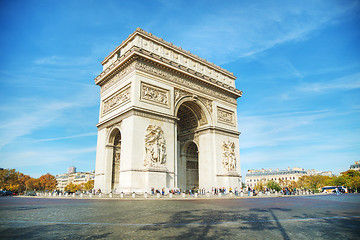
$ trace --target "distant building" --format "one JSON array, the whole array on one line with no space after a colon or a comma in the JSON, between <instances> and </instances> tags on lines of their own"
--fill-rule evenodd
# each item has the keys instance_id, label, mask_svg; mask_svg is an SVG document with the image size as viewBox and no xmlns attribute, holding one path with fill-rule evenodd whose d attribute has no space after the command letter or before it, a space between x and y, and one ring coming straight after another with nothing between
<instances>
[{"instance_id":1,"label":"distant building","mask_svg":"<svg viewBox=\"0 0 360 240\"><path fill-rule=\"evenodd\" d=\"M71 166L71 167L68 168L68 174L75 173L76 173L76 167Z\"/></svg>"},{"instance_id":2,"label":"distant building","mask_svg":"<svg viewBox=\"0 0 360 240\"><path fill-rule=\"evenodd\" d=\"M57 181L57 185L56 188L61 191L64 191L66 186L71 183L76 184L80 184L88 182L90 180L94 180L95 176L95 175L94 171L88 172L76 172L76 168L75 167L71 167L72 169L72 171L70 171L69 172L70 168L68 168L68 173L60 174L55 176Z\"/></svg>"},{"instance_id":3,"label":"distant building","mask_svg":"<svg viewBox=\"0 0 360 240\"><path fill-rule=\"evenodd\" d=\"M355 164L351 165L350 166L350 170L353 170L360 171L360 161L355 161Z\"/></svg>"},{"instance_id":4,"label":"distant building","mask_svg":"<svg viewBox=\"0 0 360 240\"><path fill-rule=\"evenodd\" d=\"M317 171L313 169L311 170L305 170L302 168L295 167L291 169L289 168L285 170L280 170L278 169L274 170L270 169L254 170L248 170L247 175L246 173L245 180L246 186L251 187L255 187L258 182L263 181L261 182L266 182L272 180L276 182L279 182L280 180L289 181L298 181L298 180L301 176L308 175L317 175L332 176L332 172L331 171L323 172Z\"/></svg>"}]
</instances>

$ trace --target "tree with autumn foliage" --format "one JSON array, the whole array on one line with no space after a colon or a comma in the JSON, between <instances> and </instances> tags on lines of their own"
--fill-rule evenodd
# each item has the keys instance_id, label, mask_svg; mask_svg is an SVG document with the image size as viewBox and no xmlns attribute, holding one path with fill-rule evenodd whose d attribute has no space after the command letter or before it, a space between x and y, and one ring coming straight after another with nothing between
<instances>
[{"instance_id":1,"label":"tree with autumn foliage","mask_svg":"<svg viewBox=\"0 0 360 240\"><path fill-rule=\"evenodd\" d=\"M75 184L71 182L72 183L70 183L66 186L65 187L65 191L70 192L76 192L80 190L81 190L81 184Z\"/></svg>"},{"instance_id":2,"label":"tree with autumn foliage","mask_svg":"<svg viewBox=\"0 0 360 240\"><path fill-rule=\"evenodd\" d=\"M94 187L94 180L90 180L84 184L84 190L87 191L91 191Z\"/></svg>"},{"instance_id":3,"label":"tree with autumn foliage","mask_svg":"<svg viewBox=\"0 0 360 240\"><path fill-rule=\"evenodd\" d=\"M327 185L329 181L330 177L326 176L318 175L306 175L299 177L299 179L297 182L298 187L304 189L308 189L317 190L322 187Z\"/></svg>"},{"instance_id":4,"label":"tree with autumn foliage","mask_svg":"<svg viewBox=\"0 0 360 240\"><path fill-rule=\"evenodd\" d=\"M26 189L28 190L37 191L42 189L40 182L41 181L37 178L32 178L28 179L25 183Z\"/></svg>"},{"instance_id":5,"label":"tree with autumn foliage","mask_svg":"<svg viewBox=\"0 0 360 240\"><path fill-rule=\"evenodd\" d=\"M53 191L56 187L56 179L53 175L49 174L43 175L39 178L33 178L28 175L24 175L24 174L19 172L14 169L0 169L0 190L8 190L14 192L21 193L30 190L37 191L42 190L46 190Z\"/></svg>"},{"instance_id":6,"label":"tree with autumn foliage","mask_svg":"<svg viewBox=\"0 0 360 240\"><path fill-rule=\"evenodd\" d=\"M347 186L350 191L356 191L358 192L359 187L360 189L360 172L358 171L353 170L349 170L345 172L342 172L341 175L341 179L343 184L341 185Z\"/></svg>"},{"instance_id":7,"label":"tree with autumn foliage","mask_svg":"<svg viewBox=\"0 0 360 240\"><path fill-rule=\"evenodd\" d=\"M39 179L42 190L48 191L52 191L56 189L57 182L55 176L52 175L48 173L46 174L41 176Z\"/></svg>"},{"instance_id":8,"label":"tree with autumn foliage","mask_svg":"<svg viewBox=\"0 0 360 240\"><path fill-rule=\"evenodd\" d=\"M14 169L1 169L0 172L0 189L4 190L8 190L13 192L17 192L20 190L20 186L21 182L20 183L19 177L20 173Z\"/></svg>"}]
</instances>

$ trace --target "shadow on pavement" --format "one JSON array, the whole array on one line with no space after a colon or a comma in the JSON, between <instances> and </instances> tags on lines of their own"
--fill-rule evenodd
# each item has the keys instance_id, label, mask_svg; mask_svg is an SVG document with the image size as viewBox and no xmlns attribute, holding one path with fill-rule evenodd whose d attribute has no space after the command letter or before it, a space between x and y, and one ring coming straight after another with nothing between
<instances>
[{"instance_id":1,"label":"shadow on pavement","mask_svg":"<svg viewBox=\"0 0 360 240\"><path fill-rule=\"evenodd\" d=\"M160 222L147 226L141 228L141 230L148 231L160 231L164 232L163 239L185 239L189 238L194 239L222 239L231 238L236 236L239 237L243 231L243 235L249 237L248 233L257 232L264 230L274 230L278 229L284 239L290 239L285 230L278 220L274 211L283 211L287 212L291 211L290 209L274 208L269 210L259 209L250 209L246 215L242 213L234 211L199 210L191 211L182 211L175 214L166 222Z\"/></svg>"},{"instance_id":2,"label":"shadow on pavement","mask_svg":"<svg viewBox=\"0 0 360 240\"><path fill-rule=\"evenodd\" d=\"M90 239L108 239L112 232L105 232L101 229L95 229L90 226L72 225L54 224L48 225L42 224L35 226L32 224L11 224L11 226L5 224L1 226L0 231L1 235L0 239ZM71 233L77 233L74 235ZM46 233L46 236L43 234Z\"/></svg>"}]
</instances>

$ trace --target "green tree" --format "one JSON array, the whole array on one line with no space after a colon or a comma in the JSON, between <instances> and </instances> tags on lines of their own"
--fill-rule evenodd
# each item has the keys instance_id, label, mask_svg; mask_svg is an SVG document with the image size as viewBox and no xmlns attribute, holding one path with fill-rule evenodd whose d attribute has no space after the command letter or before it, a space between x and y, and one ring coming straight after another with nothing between
<instances>
[{"instance_id":1,"label":"green tree","mask_svg":"<svg viewBox=\"0 0 360 240\"><path fill-rule=\"evenodd\" d=\"M281 188L280 184L272 180L271 180L267 182L266 186L270 189L272 189L276 191L280 191L281 189Z\"/></svg>"},{"instance_id":2,"label":"green tree","mask_svg":"<svg viewBox=\"0 0 360 240\"><path fill-rule=\"evenodd\" d=\"M352 187L350 188L357 192L359 192L360 188L360 176L354 176L351 180L349 184L349 187Z\"/></svg>"},{"instance_id":3,"label":"green tree","mask_svg":"<svg viewBox=\"0 0 360 240\"><path fill-rule=\"evenodd\" d=\"M254 188L256 189L254 190L262 191L263 190L265 185L263 181L259 181L261 182L257 182L257 183Z\"/></svg>"}]
</instances>

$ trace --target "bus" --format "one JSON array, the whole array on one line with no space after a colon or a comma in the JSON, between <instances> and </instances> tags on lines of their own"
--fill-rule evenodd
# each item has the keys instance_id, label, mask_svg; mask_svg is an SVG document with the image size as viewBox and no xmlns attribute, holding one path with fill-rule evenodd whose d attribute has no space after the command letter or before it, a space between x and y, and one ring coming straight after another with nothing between
<instances>
[{"instance_id":1,"label":"bus","mask_svg":"<svg viewBox=\"0 0 360 240\"><path fill-rule=\"evenodd\" d=\"M336 187L340 193L347 193L348 191L346 187L344 186L326 186L322 188L322 193L336 193Z\"/></svg>"}]
</instances>

